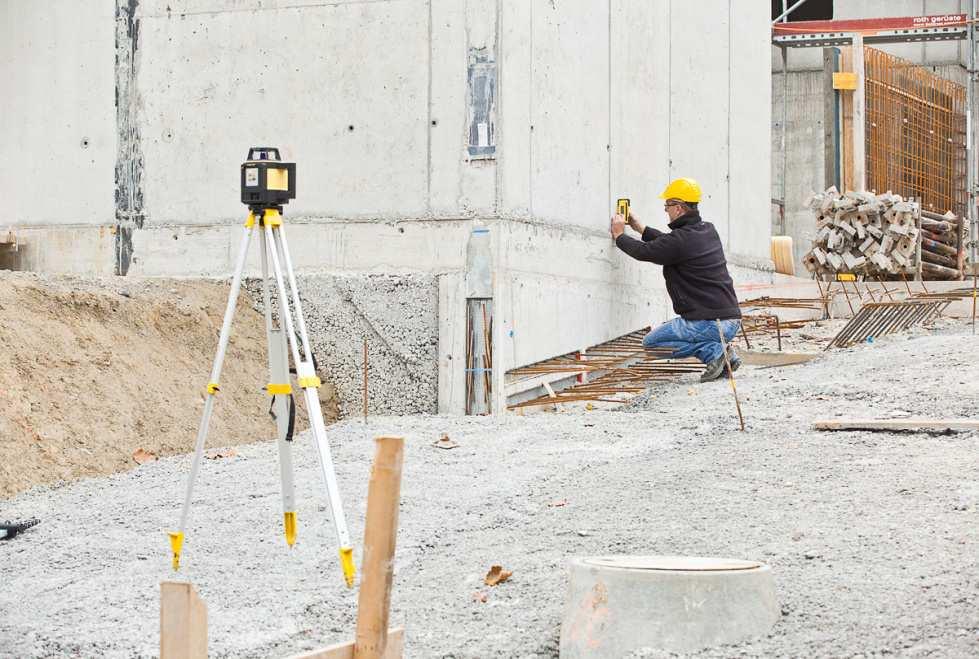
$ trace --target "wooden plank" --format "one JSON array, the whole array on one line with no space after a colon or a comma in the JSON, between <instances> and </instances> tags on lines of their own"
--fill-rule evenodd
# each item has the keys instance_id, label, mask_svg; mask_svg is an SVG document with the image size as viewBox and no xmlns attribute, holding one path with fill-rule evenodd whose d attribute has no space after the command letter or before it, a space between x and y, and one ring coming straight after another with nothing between
<instances>
[{"instance_id":1,"label":"wooden plank","mask_svg":"<svg viewBox=\"0 0 979 659\"><path fill-rule=\"evenodd\" d=\"M207 659L207 612L206 605L196 592L190 582L161 582L160 635L160 659Z\"/></svg>"},{"instance_id":2,"label":"wooden plank","mask_svg":"<svg viewBox=\"0 0 979 659\"><path fill-rule=\"evenodd\" d=\"M943 419L908 418L904 419L844 419L815 421L814 430L861 430L884 431L919 430L926 431L961 430L979 430L979 421L968 419Z\"/></svg>"},{"instance_id":3,"label":"wooden plank","mask_svg":"<svg viewBox=\"0 0 979 659\"><path fill-rule=\"evenodd\" d=\"M818 354L804 353L790 353L784 352L768 353L739 350L738 354L741 358L744 364L748 365L764 367L778 367L805 363L814 359L819 356Z\"/></svg>"},{"instance_id":4,"label":"wooden plank","mask_svg":"<svg viewBox=\"0 0 979 659\"><path fill-rule=\"evenodd\" d=\"M358 613L354 655L356 659L383 659L386 655L387 635L397 531L404 446L404 437L377 437L376 450L369 483L365 528L363 570L358 599Z\"/></svg>"},{"instance_id":5,"label":"wooden plank","mask_svg":"<svg viewBox=\"0 0 979 659\"><path fill-rule=\"evenodd\" d=\"M347 641L322 648L305 653L294 655L288 659L354 659L355 641ZM404 629L400 627L387 630L387 644L382 659L399 659L403 656L404 640Z\"/></svg>"}]
</instances>

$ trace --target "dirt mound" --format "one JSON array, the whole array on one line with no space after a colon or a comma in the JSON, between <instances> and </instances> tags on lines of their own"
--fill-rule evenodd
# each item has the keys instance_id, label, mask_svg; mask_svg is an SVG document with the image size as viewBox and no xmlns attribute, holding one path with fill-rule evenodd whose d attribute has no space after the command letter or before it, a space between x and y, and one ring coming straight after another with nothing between
<instances>
[{"instance_id":1,"label":"dirt mound","mask_svg":"<svg viewBox=\"0 0 979 659\"><path fill-rule=\"evenodd\" d=\"M203 406L203 391L212 363L229 290L228 282L121 278L99 280L65 277L46 277L23 273L0 273L0 459L0 497L6 497L38 484L117 472L136 466L132 456L137 447L162 456L192 451ZM263 319L243 292L235 318L232 339L222 372L220 393L210 427L208 446L223 446L272 438L275 429L268 415L269 400L262 389L268 378ZM334 389L326 383L319 391L327 421L337 418Z\"/></svg>"}]
</instances>

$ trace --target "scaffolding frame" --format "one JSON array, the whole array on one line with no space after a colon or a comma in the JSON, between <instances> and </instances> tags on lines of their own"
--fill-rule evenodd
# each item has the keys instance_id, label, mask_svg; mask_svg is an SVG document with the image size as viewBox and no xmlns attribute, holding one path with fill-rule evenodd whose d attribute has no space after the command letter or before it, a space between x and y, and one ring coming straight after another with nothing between
<instances>
[{"instance_id":1,"label":"scaffolding frame","mask_svg":"<svg viewBox=\"0 0 979 659\"><path fill-rule=\"evenodd\" d=\"M974 108L975 110L976 46L975 32L977 1L971 0L968 14L954 14L927 16L845 20L811 21L787 23L788 15L807 0L800 0L773 22L772 44L780 48L782 63L782 134L780 142L782 172L781 199L772 199L780 208L780 234L785 232L787 96L788 89L787 48L813 47L852 46L855 55L859 50L860 56L854 57L854 71L857 76L857 88L853 102L854 186L860 190L866 189L866 158L862 148L865 144L863 45L939 41L967 40L968 58L966 96L966 164L967 212L970 229L969 248L972 275L976 277L979 260L979 231L976 202L977 195Z\"/></svg>"}]
</instances>

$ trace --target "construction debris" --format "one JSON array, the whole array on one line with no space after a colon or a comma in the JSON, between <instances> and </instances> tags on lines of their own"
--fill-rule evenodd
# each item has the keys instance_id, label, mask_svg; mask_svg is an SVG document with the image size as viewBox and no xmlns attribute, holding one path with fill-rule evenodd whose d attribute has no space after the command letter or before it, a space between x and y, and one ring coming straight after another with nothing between
<instances>
[{"instance_id":1,"label":"construction debris","mask_svg":"<svg viewBox=\"0 0 979 659\"><path fill-rule=\"evenodd\" d=\"M512 576L512 572L504 570L501 565L493 565L487 574L484 579L484 583L489 586L495 586L507 580Z\"/></svg>"},{"instance_id":2,"label":"construction debris","mask_svg":"<svg viewBox=\"0 0 979 659\"><path fill-rule=\"evenodd\" d=\"M449 450L455 448L459 446L459 444L451 440L447 434L442 434L440 438L432 444L437 448Z\"/></svg>"},{"instance_id":3,"label":"construction debris","mask_svg":"<svg viewBox=\"0 0 979 659\"><path fill-rule=\"evenodd\" d=\"M903 331L917 325L923 325L937 318L952 302L948 299L911 298L904 301L868 303L864 304L849 322L840 331L827 346L840 348L870 340L876 337Z\"/></svg>"},{"instance_id":4,"label":"construction debris","mask_svg":"<svg viewBox=\"0 0 979 659\"><path fill-rule=\"evenodd\" d=\"M843 430L863 430L889 432L898 431L909 431L942 432L960 430L979 430L979 421L970 419L940 419L909 418L905 419L880 419L816 421L813 429L826 431Z\"/></svg>"},{"instance_id":5,"label":"construction debris","mask_svg":"<svg viewBox=\"0 0 979 659\"><path fill-rule=\"evenodd\" d=\"M39 524L40 520L36 518L32 518L22 522L11 522L9 519L0 525L0 539L6 540L10 540L20 533L30 528Z\"/></svg>"},{"instance_id":6,"label":"construction debris","mask_svg":"<svg viewBox=\"0 0 979 659\"><path fill-rule=\"evenodd\" d=\"M638 330L629 334L577 353L562 356L508 371L508 377L516 378L555 375L575 376L577 381L558 391L551 383L542 384L546 393L533 399L510 405L509 410L559 403L590 401L625 403L633 396L645 391L652 381L672 378L687 373L700 373L705 366L694 359L670 360L671 351L667 349L647 349L641 344L647 330Z\"/></svg>"},{"instance_id":7,"label":"construction debris","mask_svg":"<svg viewBox=\"0 0 979 659\"><path fill-rule=\"evenodd\" d=\"M137 448L132 455L133 460L138 464L142 465L153 461L158 460L158 456L155 454L142 448Z\"/></svg>"},{"instance_id":8,"label":"construction debris","mask_svg":"<svg viewBox=\"0 0 979 659\"><path fill-rule=\"evenodd\" d=\"M757 366L761 368L768 368L802 364L814 359L819 355L810 353L771 353L748 351L739 351L739 355L743 363L747 365Z\"/></svg>"},{"instance_id":9,"label":"construction debris","mask_svg":"<svg viewBox=\"0 0 979 659\"><path fill-rule=\"evenodd\" d=\"M819 274L853 273L875 277L917 272L920 260L917 250L920 233L921 209L918 203L890 193L879 195L867 192L847 192L841 195L834 186L822 193L813 195L806 204L815 213L816 231L812 249L803 258L803 265L811 272Z\"/></svg>"},{"instance_id":10,"label":"construction debris","mask_svg":"<svg viewBox=\"0 0 979 659\"><path fill-rule=\"evenodd\" d=\"M234 448L226 448L224 449L215 449L206 452L204 457L208 459L214 460L234 457L238 455Z\"/></svg>"}]
</instances>

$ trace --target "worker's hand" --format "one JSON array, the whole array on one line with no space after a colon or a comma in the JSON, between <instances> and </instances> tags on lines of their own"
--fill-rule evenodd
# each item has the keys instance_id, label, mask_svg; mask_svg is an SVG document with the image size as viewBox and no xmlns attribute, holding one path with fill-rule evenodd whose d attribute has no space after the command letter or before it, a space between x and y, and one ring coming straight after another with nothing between
<instances>
[{"instance_id":1,"label":"worker's hand","mask_svg":"<svg viewBox=\"0 0 979 659\"><path fill-rule=\"evenodd\" d=\"M645 226L640 222L638 217L630 210L629 214L628 223L631 228L635 231L641 235L645 231Z\"/></svg>"},{"instance_id":2,"label":"worker's hand","mask_svg":"<svg viewBox=\"0 0 979 659\"><path fill-rule=\"evenodd\" d=\"M611 224L610 231L613 241L623 234L625 230L626 219L622 214L617 214L611 218Z\"/></svg>"}]
</instances>

